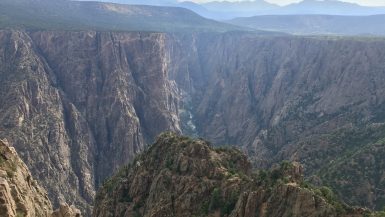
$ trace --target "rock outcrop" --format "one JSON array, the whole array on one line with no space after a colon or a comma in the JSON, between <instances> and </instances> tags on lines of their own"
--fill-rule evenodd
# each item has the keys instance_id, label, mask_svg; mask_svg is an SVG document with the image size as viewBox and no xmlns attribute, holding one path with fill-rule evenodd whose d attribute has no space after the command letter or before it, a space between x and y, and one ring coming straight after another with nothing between
<instances>
[{"instance_id":1,"label":"rock outcrop","mask_svg":"<svg viewBox=\"0 0 385 217\"><path fill-rule=\"evenodd\" d=\"M251 164L247 160L246 156L234 149L215 149L203 140L193 140L170 133L161 134L153 145L128 166L121 169L119 173L105 183L96 198L94 213L94 217L133 216L153 217L172 216L199 216L260 217L301 217L364 216L372 214L368 210L351 208L335 200L331 191L326 188L317 189L307 186L303 183L302 167L297 163L284 163L270 171L260 171L253 174L250 168Z\"/></svg>"},{"instance_id":2,"label":"rock outcrop","mask_svg":"<svg viewBox=\"0 0 385 217\"><path fill-rule=\"evenodd\" d=\"M26 166L18 156L14 148L10 147L8 143L5 141L0 140L0 216L16 217L20 216L31 217L39 216L44 217L51 217L52 209L51 203L45 190L38 185L37 181L33 179L31 174Z\"/></svg>"},{"instance_id":3,"label":"rock outcrop","mask_svg":"<svg viewBox=\"0 0 385 217\"><path fill-rule=\"evenodd\" d=\"M52 213L52 217L81 217L81 211L78 209L73 205L69 206L67 203L63 203L61 204L60 204L59 208Z\"/></svg>"}]
</instances>

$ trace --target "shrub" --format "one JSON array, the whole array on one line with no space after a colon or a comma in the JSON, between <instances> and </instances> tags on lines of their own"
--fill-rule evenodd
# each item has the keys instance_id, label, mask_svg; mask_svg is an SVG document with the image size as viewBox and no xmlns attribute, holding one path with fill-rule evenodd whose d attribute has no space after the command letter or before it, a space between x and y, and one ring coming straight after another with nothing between
<instances>
[{"instance_id":1,"label":"shrub","mask_svg":"<svg viewBox=\"0 0 385 217\"><path fill-rule=\"evenodd\" d=\"M210 212L222 207L223 201L222 203L221 190L219 188L215 188L212 193L209 206L209 210Z\"/></svg>"}]
</instances>

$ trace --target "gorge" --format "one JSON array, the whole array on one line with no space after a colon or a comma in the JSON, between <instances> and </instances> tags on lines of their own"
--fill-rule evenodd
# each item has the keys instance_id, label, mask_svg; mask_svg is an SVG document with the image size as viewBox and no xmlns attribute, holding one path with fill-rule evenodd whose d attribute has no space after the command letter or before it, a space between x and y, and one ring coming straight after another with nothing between
<instances>
[{"instance_id":1,"label":"gorge","mask_svg":"<svg viewBox=\"0 0 385 217\"><path fill-rule=\"evenodd\" d=\"M303 37L242 32L212 33L206 32L190 34L176 33L76 31L52 31L0 30L0 137L8 139L31 170L33 176L39 178L55 205L62 200L74 203L85 213L89 213L96 189L121 166L129 162L163 131L172 131L201 137L217 145L235 145L250 156L253 165L259 168L267 168L283 160L299 161L304 165L305 174L314 182L330 185L349 204L381 209L385 200L385 192L375 190L385 188L385 179L383 158L385 131L383 114L385 93L385 40L378 38L369 39L338 37ZM356 183L346 182L353 176L360 177ZM364 166L357 163L364 161Z\"/></svg>"}]
</instances>

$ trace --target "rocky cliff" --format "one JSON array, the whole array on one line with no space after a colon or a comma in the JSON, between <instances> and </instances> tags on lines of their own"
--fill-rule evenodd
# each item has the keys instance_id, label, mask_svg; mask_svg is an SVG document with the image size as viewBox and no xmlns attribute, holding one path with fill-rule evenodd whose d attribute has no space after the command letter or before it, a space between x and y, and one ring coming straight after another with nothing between
<instances>
[{"instance_id":1,"label":"rocky cliff","mask_svg":"<svg viewBox=\"0 0 385 217\"><path fill-rule=\"evenodd\" d=\"M42 177L42 182L56 206L62 201L74 202L85 210L90 210L97 185L121 165L128 162L143 149L145 143L162 131L167 130L180 131L177 107L176 84L167 79L167 68L168 60L164 50L165 35L156 33L129 33L125 34L86 32L36 32L28 34L21 31L0 31L0 40L2 45L0 49L1 111L0 120L2 121L0 135L10 139L35 176Z\"/></svg>"},{"instance_id":2,"label":"rocky cliff","mask_svg":"<svg viewBox=\"0 0 385 217\"><path fill-rule=\"evenodd\" d=\"M248 154L254 166L267 167L283 160L293 160L303 163L306 176L317 175L314 180L331 184L338 189L342 189L341 182L332 183L324 171L343 156L351 157L351 151L360 151L366 144L371 145L384 137L383 117L385 82L385 41L381 39L301 37L261 35L237 32L223 33L173 33L69 31L38 31L0 30L0 136L8 139L12 143L35 177L39 177L55 207L64 201L75 204L86 213L90 213L96 189L108 177L121 166L133 160L136 155L162 131L182 132L202 137L218 145L235 144ZM381 178L374 182L364 176L363 187L337 193L350 199L353 194L358 198L371 198L365 205L375 209L383 206L384 191L377 191L373 197L370 192L382 185ZM383 164L369 164L367 170L383 170ZM379 156L375 149L368 149L373 156ZM353 163L352 170L362 170ZM353 204L363 204L358 200L353 200ZM335 166L337 172L344 168Z\"/></svg>"},{"instance_id":3,"label":"rocky cliff","mask_svg":"<svg viewBox=\"0 0 385 217\"><path fill-rule=\"evenodd\" d=\"M96 198L94 216L142 216L146 217L155 216L214 216L249 217L257 216L276 217L291 216L295 217L310 216L370 216L369 212L362 209L353 209L334 200L331 192L325 188L315 189L303 186L302 167L298 164L285 163L269 171L260 171L252 174L250 169L251 165L244 154L234 149L215 149L203 140L193 140L170 133L166 133L159 136L156 142L145 153L140 155L128 166L121 169L118 174L106 182Z\"/></svg>"},{"instance_id":4,"label":"rocky cliff","mask_svg":"<svg viewBox=\"0 0 385 217\"><path fill-rule=\"evenodd\" d=\"M22 216L27 217L81 217L81 211L73 205L70 206L65 202L60 205L58 209L52 212L52 206L47 193L38 183L33 177L27 167L18 155L14 147L11 147L7 141L0 140L0 216L9 217L18 217Z\"/></svg>"},{"instance_id":5,"label":"rocky cliff","mask_svg":"<svg viewBox=\"0 0 385 217\"><path fill-rule=\"evenodd\" d=\"M5 141L0 140L0 216L16 217L21 216L32 217L36 216L47 217L51 217L52 209L51 203L45 190L38 185L37 181L33 179L31 174L26 166L18 156L14 148L10 147L8 143Z\"/></svg>"}]
</instances>

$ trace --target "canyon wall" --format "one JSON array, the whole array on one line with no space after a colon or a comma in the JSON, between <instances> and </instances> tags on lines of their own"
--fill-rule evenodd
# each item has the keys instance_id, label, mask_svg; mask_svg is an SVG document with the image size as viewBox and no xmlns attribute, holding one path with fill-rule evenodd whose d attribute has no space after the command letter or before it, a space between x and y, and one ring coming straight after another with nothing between
<instances>
[{"instance_id":1,"label":"canyon wall","mask_svg":"<svg viewBox=\"0 0 385 217\"><path fill-rule=\"evenodd\" d=\"M55 205L63 201L76 203L81 208L89 212L98 185L118 168L129 161L144 148L145 144L161 132L169 130L180 132L177 108L178 99L175 84L168 80L166 71L168 62L165 54L165 35L155 33L131 33L125 34L86 32L40 32L28 33L20 31L0 31L1 49L0 77L1 81L0 118L2 122L0 136L10 140L36 177L41 179Z\"/></svg>"},{"instance_id":2,"label":"canyon wall","mask_svg":"<svg viewBox=\"0 0 385 217\"><path fill-rule=\"evenodd\" d=\"M90 213L96 189L119 167L129 162L163 131L173 131L198 136L219 145L236 145L249 155L254 165L260 167L268 167L284 159L295 160L303 163L307 176L314 176L314 182L326 182L338 189L339 183L331 183L323 171L328 167L342 168L334 163L340 158L348 159L365 145L370 145L385 137L383 112L385 96L385 40L352 38L312 38L288 36L255 35L241 32L183 34L136 32L127 33L82 31L35 31L1 30L0 38L0 136L8 139L15 147L32 172L47 190L52 201L56 206L62 201L74 203L85 213ZM371 199L362 201L354 200L349 202L365 204L370 207L380 207L384 193L379 191L373 196L370 190L383 185L381 173L376 183L364 178L358 194L352 189L339 196L363 195ZM348 135L358 136L356 132L366 132L356 140ZM375 165L369 165L370 169L374 169Z\"/></svg>"}]
</instances>

